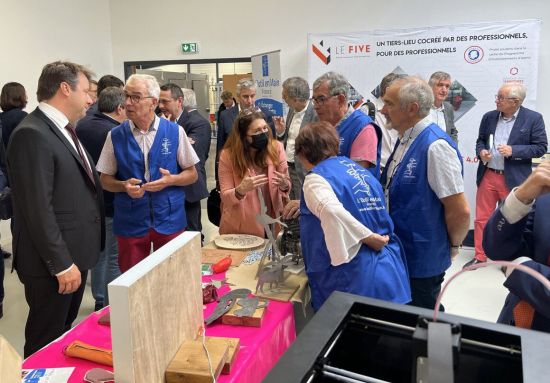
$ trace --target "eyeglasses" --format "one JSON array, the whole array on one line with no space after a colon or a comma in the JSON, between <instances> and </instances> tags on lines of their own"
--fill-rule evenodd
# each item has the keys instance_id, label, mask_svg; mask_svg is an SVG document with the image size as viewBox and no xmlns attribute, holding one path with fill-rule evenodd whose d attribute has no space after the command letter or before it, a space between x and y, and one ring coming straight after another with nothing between
<instances>
[{"instance_id":1,"label":"eyeglasses","mask_svg":"<svg viewBox=\"0 0 550 383\"><path fill-rule=\"evenodd\" d=\"M513 97L507 97L496 95L495 96L495 100L499 101L508 100L516 100L519 98Z\"/></svg>"},{"instance_id":2,"label":"eyeglasses","mask_svg":"<svg viewBox=\"0 0 550 383\"><path fill-rule=\"evenodd\" d=\"M324 96L322 96L312 97L311 100L315 105L319 105L320 106L324 105L330 98L336 97L339 95L332 95L328 97Z\"/></svg>"},{"instance_id":3,"label":"eyeglasses","mask_svg":"<svg viewBox=\"0 0 550 383\"><path fill-rule=\"evenodd\" d=\"M132 95L125 93L124 94L125 99L126 101L129 97L132 104L137 104L143 99L152 98L156 98L151 96Z\"/></svg>"}]
</instances>

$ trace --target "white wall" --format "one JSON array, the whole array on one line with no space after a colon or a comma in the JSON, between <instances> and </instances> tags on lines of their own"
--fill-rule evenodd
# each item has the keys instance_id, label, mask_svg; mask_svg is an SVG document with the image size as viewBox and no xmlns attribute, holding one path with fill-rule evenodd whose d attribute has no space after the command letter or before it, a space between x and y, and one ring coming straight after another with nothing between
<instances>
[{"instance_id":1,"label":"white wall","mask_svg":"<svg viewBox=\"0 0 550 383\"><path fill-rule=\"evenodd\" d=\"M235 0L222 2L207 2L195 0L167 0L155 3L147 0L113 0L111 4L113 55L115 73L123 75L123 61L224 58L229 57L242 57L282 48L282 78L294 75L307 76L307 32L345 32L416 27L476 22L533 19L542 19L539 72L540 76L538 109L545 115L550 125L550 93L543 91L550 88L550 72L544 69L550 67L550 51L546 48L550 41L550 4L541 0L485 0L464 0L460 1L440 0L385 1L357 0L340 1L332 0L305 1L295 0L281 0L268 2ZM180 43L195 41L200 42L200 53L193 55L180 54ZM216 8L204 8L206 4L216 4Z\"/></svg>"},{"instance_id":2,"label":"white wall","mask_svg":"<svg viewBox=\"0 0 550 383\"><path fill-rule=\"evenodd\" d=\"M20 82L25 86L29 99L27 111L31 111L36 105L36 89L39 75L44 64L57 60L68 60L85 65L94 71L99 79L104 73L113 73L109 0L96 0L92 1L78 0L0 0L0 37L0 86L11 81Z\"/></svg>"}]
</instances>

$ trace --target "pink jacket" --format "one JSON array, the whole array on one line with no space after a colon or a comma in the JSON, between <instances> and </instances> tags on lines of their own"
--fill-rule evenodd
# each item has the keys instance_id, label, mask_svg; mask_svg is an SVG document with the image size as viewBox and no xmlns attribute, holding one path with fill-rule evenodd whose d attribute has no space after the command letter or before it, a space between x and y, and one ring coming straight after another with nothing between
<instances>
[{"instance_id":1,"label":"pink jacket","mask_svg":"<svg viewBox=\"0 0 550 383\"><path fill-rule=\"evenodd\" d=\"M260 202L256 191L251 191L247 193L243 199L239 200L235 195L235 188L242 182L242 177L235 173L230 158L228 151L223 149L220 156L218 172L221 194L221 220L219 228L219 234L249 234L258 236L264 238L264 228L256 220L256 216L260 211ZM284 203L288 198L288 192L282 192L273 182L275 170L281 173L288 174L288 168L285 151L281 142L277 141L279 157L279 163L275 166L268 158L268 165L267 174L269 181L269 197L264 195L264 198L271 198L275 218L280 216L284 207Z\"/></svg>"}]
</instances>

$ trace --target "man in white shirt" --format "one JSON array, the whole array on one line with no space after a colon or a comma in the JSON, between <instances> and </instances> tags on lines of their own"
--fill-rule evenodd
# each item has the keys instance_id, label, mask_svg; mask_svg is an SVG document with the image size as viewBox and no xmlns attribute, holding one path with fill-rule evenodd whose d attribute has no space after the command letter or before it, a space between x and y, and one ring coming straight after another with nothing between
<instances>
[{"instance_id":1,"label":"man in white shirt","mask_svg":"<svg viewBox=\"0 0 550 383\"><path fill-rule=\"evenodd\" d=\"M283 142L285 148L292 188L289 194L290 199L295 200L300 199L302 187L305 175L305 171L301 165L300 161L295 158L295 140L300 130L307 124L316 120L316 114L312 103L309 99L310 95L310 89L306 80L300 77L292 77L285 80L283 83L282 97L289 107L289 111L287 115L286 121L281 117L275 117L274 120L277 134L277 138Z\"/></svg>"},{"instance_id":2,"label":"man in white shirt","mask_svg":"<svg viewBox=\"0 0 550 383\"><path fill-rule=\"evenodd\" d=\"M381 183L386 189L386 196L390 215L395 225L395 232L402 241L408 265L413 305L426 308L433 308L443 280L446 269L450 266L452 257L458 253L458 248L468 231L470 210L464 194L461 157L455 143L431 121L429 114L433 99L432 90L424 80L413 77L395 80L386 90L382 112L385 116L388 124L399 133L399 143L395 148L382 175Z\"/></svg>"}]
</instances>

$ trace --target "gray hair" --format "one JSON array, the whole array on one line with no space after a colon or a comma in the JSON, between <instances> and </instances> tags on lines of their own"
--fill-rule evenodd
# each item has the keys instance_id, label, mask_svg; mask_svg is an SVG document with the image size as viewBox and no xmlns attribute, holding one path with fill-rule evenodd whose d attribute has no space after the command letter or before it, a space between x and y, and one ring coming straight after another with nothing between
<instances>
[{"instance_id":1,"label":"gray hair","mask_svg":"<svg viewBox=\"0 0 550 383\"><path fill-rule=\"evenodd\" d=\"M431 106L433 105L434 99L433 92L431 88L421 77L410 76L403 79L398 80L395 82L401 84L398 92L398 96L401 106L401 110L405 110L410 103L418 103L419 108L417 116L423 118L427 116L430 112Z\"/></svg>"},{"instance_id":2,"label":"gray hair","mask_svg":"<svg viewBox=\"0 0 550 383\"><path fill-rule=\"evenodd\" d=\"M503 85L502 87L505 88L509 89L508 97L512 98L516 98L520 100L520 104L522 104L526 96L526 89L524 85L518 82L511 82Z\"/></svg>"},{"instance_id":3,"label":"gray hair","mask_svg":"<svg viewBox=\"0 0 550 383\"><path fill-rule=\"evenodd\" d=\"M102 113L111 113L117 110L118 106L124 106L125 96L124 91L120 87L114 86L105 88L99 95L98 100L98 111Z\"/></svg>"},{"instance_id":4,"label":"gray hair","mask_svg":"<svg viewBox=\"0 0 550 383\"><path fill-rule=\"evenodd\" d=\"M284 81L282 85L284 89L286 89L289 98L300 101L307 101L310 97L310 91L308 82L304 79L300 77L290 77Z\"/></svg>"},{"instance_id":5,"label":"gray hair","mask_svg":"<svg viewBox=\"0 0 550 383\"><path fill-rule=\"evenodd\" d=\"M439 81L444 80L451 80L451 76L447 73L442 71L435 71L430 77L428 83L429 86L432 87Z\"/></svg>"},{"instance_id":6,"label":"gray hair","mask_svg":"<svg viewBox=\"0 0 550 383\"><path fill-rule=\"evenodd\" d=\"M350 91L350 85L346 78L341 74L333 71L329 71L319 77L315 81L313 85L313 89L320 87L324 82L328 82L329 95L332 96L343 94L345 96L346 100L349 99Z\"/></svg>"},{"instance_id":7,"label":"gray hair","mask_svg":"<svg viewBox=\"0 0 550 383\"><path fill-rule=\"evenodd\" d=\"M243 78L238 81L236 87L236 92L237 96L240 96L241 90L242 89L255 89L256 87L255 82L250 78Z\"/></svg>"},{"instance_id":8,"label":"gray hair","mask_svg":"<svg viewBox=\"0 0 550 383\"><path fill-rule=\"evenodd\" d=\"M158 82L155 77L150 75L144 74L132 74L128 79L126 83L127 85L136 82L140 82L144 83L147 89L148 96L155 98L158 100L160 96L160 87Z\"/></svg>"},{"instance_id":9,"label":"gray hair","mask_svg":"<svg viewBox=\"0 0 550 383\"><path fill-rule=\"evenodd\" d=\"M406 75L392 72L383 77L383 78L380 83L380 97L384 97L386 90L395 80L400 79L407 77Z\"/></svg>"},{"instance_id":10,"label":"gray hair","mask_svg":"<svg viewBox=\"0 0 550 383\"><path fill-rule=\"evenodd\" d=\"M183 108L186 109L195 109L197 108L197 104L195 92L191 89L186 88L182 88L183 96Z\"/></svg>"}]
</instances>

